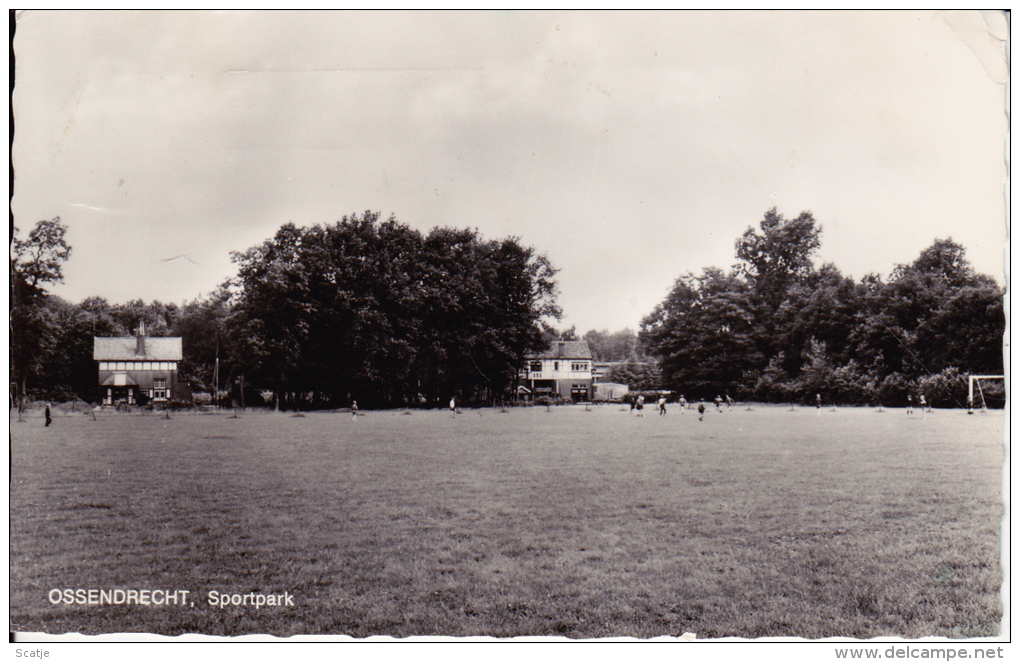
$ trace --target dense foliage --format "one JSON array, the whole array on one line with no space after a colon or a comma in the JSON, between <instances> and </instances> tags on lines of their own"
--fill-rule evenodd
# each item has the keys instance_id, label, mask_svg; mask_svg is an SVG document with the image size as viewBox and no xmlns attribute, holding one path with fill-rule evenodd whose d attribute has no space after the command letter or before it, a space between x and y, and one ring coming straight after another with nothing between
<instances>
[{"instance_id":1,"label":"dense foliage","mask_svg":"<svg viewBox=\"0 0 1020 662\"><path fill-rule=\"evenodd\" d=\"M366 212L327 226L300 228L284 225L274 238L233 257L238 266L237 293L227 325L251 382L262 384L285 399L340 404L356 399L373 407L433 403L451 398L499 400L511 393L518 369L528 353L544 347L540 321L560 315L553 299L555 293L554 270L545 258L522 246L517 239L484 240L474 231L436 228L425 236L391 218L381 222L377 214Z\"/></svg>"},{"instance_id":2,"label":"dense foliage","mask_svg":"<svg viewBox=\"0 0 1020 662\"><path fill-rule=\"evenodd\" d=\"M45 349L53 343L57 328L53 313L45 305L47 295L43 285L62 282L62 266L72 252L64 238L66 229L57 217L51 220L39 221L25 239L19 238L19 228L11 226L11 248L9 260L10 290L10 350L12 389L19 402L25 399L29 382L43 374L43 358Z\"/></svg>"},{"instance_id":3,"label":"dense foliage","mask_svg":"<svg viewBox=\"0 0 1020 662\"><path fill-rule=\"evenodd\" d=\"M642 321L640 331L557 331L548 322L557 319L555 272L546 258L512 238L487 241L471 230L436 228L424 234L372 212L346 217L335 224L302 228L286 224L271 239L234 255L238 276L205 298L182 305L137 301L115 305L95 296L73 305L47 293L45 287L62 279L62 265L70 253L59 218L41 222L23 239L13 228L11 255L11 373L13 398L96 399L92 337L132 334L143 321L148 335L182 337L186 352L178 374L196 390L248 404L274 403L284 407L346 406L354 398L363 406L435 405L449 399L498 401L511 395L523 357L555 338L587 340L595 361L612 364L602 380L626 383L634 390L672 389L690 399L720 395L774 402L812 402L819 393L827 403L903 405L908 394L923 395L935 406L961 406L966 398L966 374L1003 374L1004 292L991 278L974 273L961 246L949 239L938 239L911 263L898 266L887 280L871 274L856 282L830 264L816 266L813 255L820 245L821 228L808 211L789 221L773 210L735 242L739 264L728 272L713 267L680 276L664 301ZM1002 403L1002 386L992 385L990 404Z\"/></svg>"},{"instance_id":4,"label":"dense foliage","mask_svg":"<svg viewBox=\"0 0 1020 662\"><path fill-rule=\"evenodd\" d=\"M705 399L726 392L761 401L813 402L818 393L827 403L903 405L908 394L924 395L932 405L962 406L966 398L966 374L1003 374L1002 341L1005 326L1003 292L991 278L973 273L962 248L950 239L938 239L911 264L898 266L886 282L872 274L856 283L829 263L816 268L810 258L820 245L821 228L808 211L789 221L771 209L757 228L751 228L737 241L737 256L742 263L729 273L713 268L679 277L665 300L641 323L640 339L650 352L660 358L664 387Z\"/></svg>"}]
</instances>

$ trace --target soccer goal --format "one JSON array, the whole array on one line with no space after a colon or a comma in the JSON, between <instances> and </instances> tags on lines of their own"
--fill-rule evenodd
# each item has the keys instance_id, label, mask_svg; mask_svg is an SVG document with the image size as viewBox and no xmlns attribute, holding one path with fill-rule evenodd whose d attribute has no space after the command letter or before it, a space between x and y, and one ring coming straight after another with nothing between
<instances>
[{"instance_id":1,"label":"soccer goal","mask_svg":"<svg viewBox=\"0 0 1020 662\"><path fill-rule=\"evenodd\" d=\"M970 375L967 402L968 410L968 414L972 414L975 405L974 392L976 384L982 411L987 411L987 408L981 382L991 380L1004 380L1004 375Z\"/></svg>"}]
</instances>

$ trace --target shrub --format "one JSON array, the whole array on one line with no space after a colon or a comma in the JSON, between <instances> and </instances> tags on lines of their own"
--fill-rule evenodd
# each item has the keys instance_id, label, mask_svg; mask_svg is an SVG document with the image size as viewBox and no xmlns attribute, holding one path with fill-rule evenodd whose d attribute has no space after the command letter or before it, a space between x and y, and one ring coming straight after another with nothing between
<instances>
[{"instance_id":1,"label":"shrub","mask_svg":"<svg viewBox=\"0 0 1020 662\"><path fill-rule=\"evenodd\" d=\"M967 387L967 378L955 367L949 367L936 374L919 377L916 381L918 390L926 399L929 404L934 407L966 407Z\"/></svg>"},{"instance_id":2,"label":"shrub","mask_svg":"<svg viewBox=\"0 0 1020 662\"><path fill-rule=\"evenodd\" d=\"M828 384L828 392L832 402L840 404L868 404L875 400L877 390L875 381L866 374L855 360L851 359L848 363L832 371Z\"/></svg>"},{"instance_id":3,"label":"shrub","mask_svg":"<svg viewBox=\"0 0 1020 662\"><path fill-rule=\"evenodd\" d=\"M194 392L193 397L194 403L198 405L206 405L211 404L212 400L212 394L205 392Z\"/></svg>"},{"instance_id":4,"label":"shrub","mask_svg":"<svg viewBox=\"0 0 1020 662\"><path fill-rule=\"evenodd\" d=\"M889 406L902 406L906 404L906 397L910 394L913 384L900 373L895 372L886 376L878 386L875 393L877 404Z\"/></svg>"}]
</instances>

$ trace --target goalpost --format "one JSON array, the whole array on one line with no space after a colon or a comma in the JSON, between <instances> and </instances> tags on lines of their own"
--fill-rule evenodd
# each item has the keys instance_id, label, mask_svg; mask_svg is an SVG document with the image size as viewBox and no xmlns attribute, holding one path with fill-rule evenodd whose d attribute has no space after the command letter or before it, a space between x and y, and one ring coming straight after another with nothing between
<instances>
[{"instance_id":1,"label":"goalpost","mask_svg":"<svg viewBox=\"0 0 1020 662\"><path fill-rule=\"evenodd\" d=\"M976 383L981 402L981 411L987 411L987 408L981 384L981 380L1004 380L1004 375L969 375L969 384L967 402L968 410L968 414L972 414L974 405L974 389Z\"/></svg>"}]
</instances>

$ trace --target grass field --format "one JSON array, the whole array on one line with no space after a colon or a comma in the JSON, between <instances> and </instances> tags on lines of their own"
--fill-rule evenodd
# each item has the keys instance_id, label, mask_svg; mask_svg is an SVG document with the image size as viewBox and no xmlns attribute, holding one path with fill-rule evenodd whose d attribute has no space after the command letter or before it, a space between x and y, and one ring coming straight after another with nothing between
<instances>
[{"instance_id":1,"label":"grass field","mask_svg":"<svg viewBox=\"0 0 1020 662\"><path fill-rule=\"evenodd\" d=\"M998 634L1001 615L1002 411L968 417L962 410L907 416L903 410L754 408L707 413L702 423L692 411L634 417L617 406L467 411L368 412L354 420L346 413L218 414L58 416L48 429L37 415L11 423L11 623L15 632L292 634L615 637L649 637L694 632L700 637L984 637ZM53 589L189 589L193 606L83 605L50 604ZM291 594L294 607L210 606L205 598L210 592Z\"/></svg>"}]
</instances>

